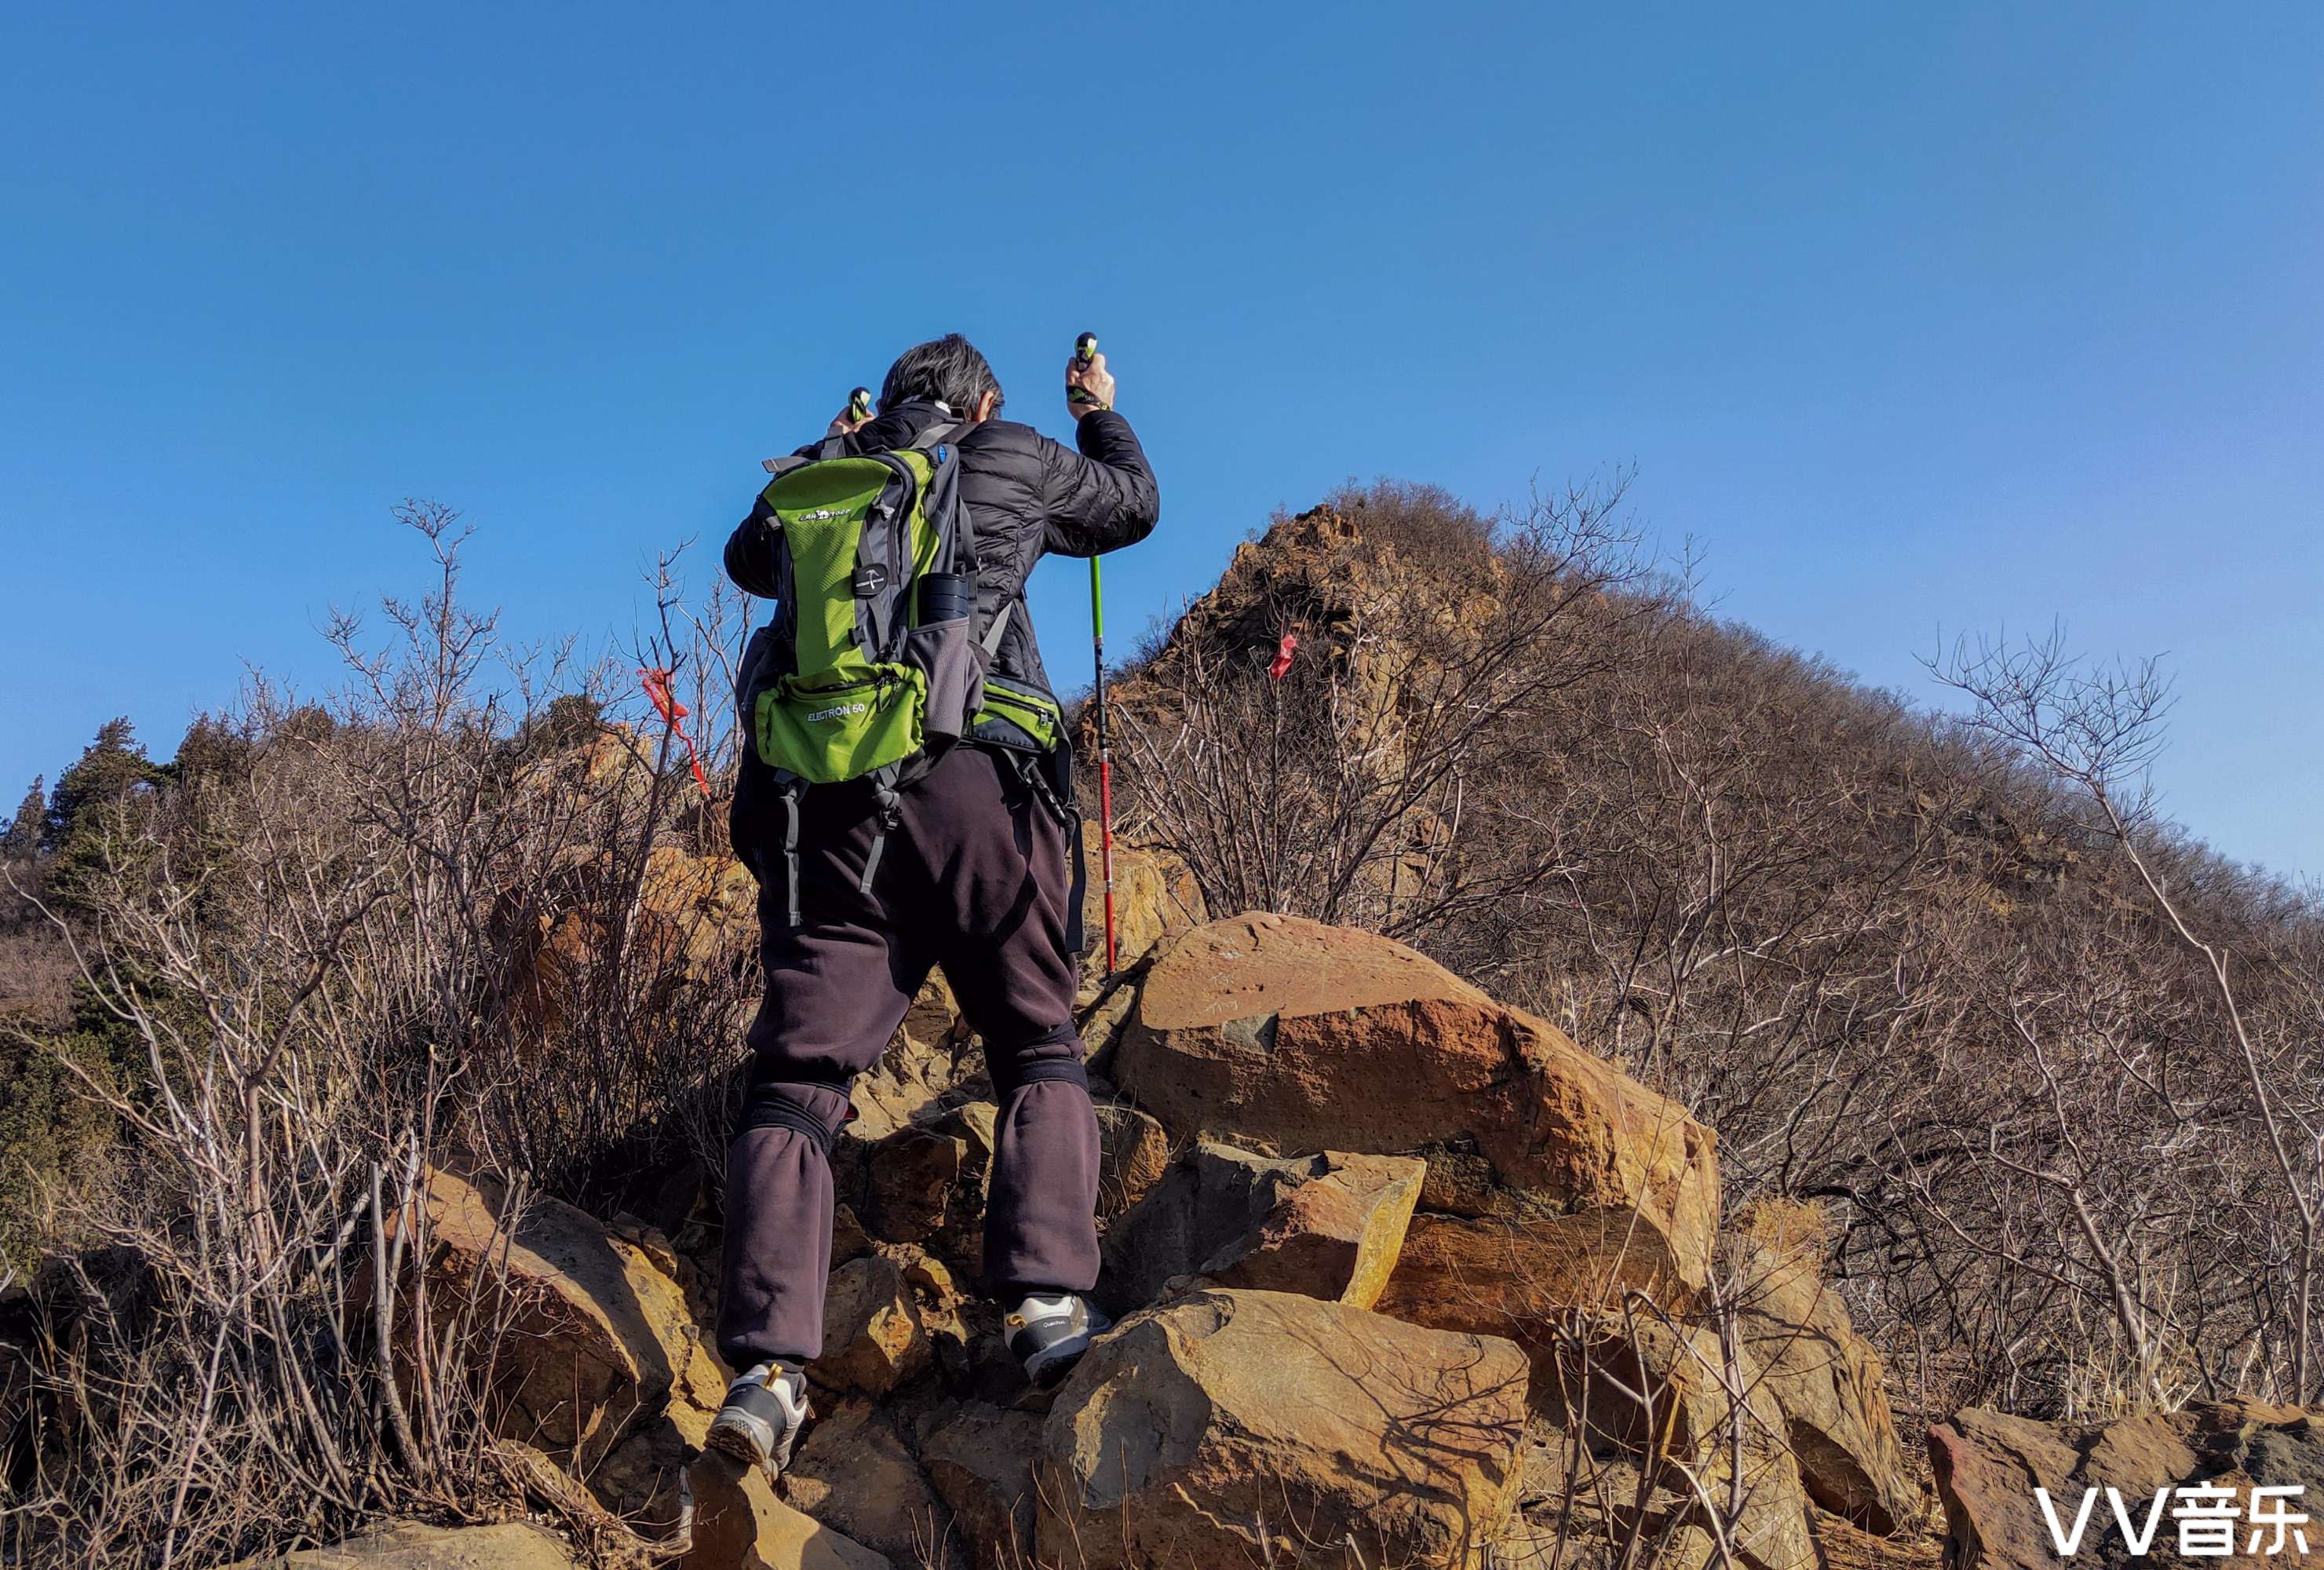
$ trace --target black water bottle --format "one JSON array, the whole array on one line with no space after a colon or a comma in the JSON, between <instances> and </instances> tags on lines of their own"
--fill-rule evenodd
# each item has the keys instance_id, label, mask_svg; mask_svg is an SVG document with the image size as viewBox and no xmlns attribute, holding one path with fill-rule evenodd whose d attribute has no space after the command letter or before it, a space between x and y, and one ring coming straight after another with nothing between
<instances>
[{"instance_id":1,"label":"black water bottle","mask_svg":"<svg viewBox=\"0 0 2324 1570\"><path fill-rule=\"evenodd\" d=\"M973 577L969 574L928 573L919 579L919 610L918 624L923 626L965 618L973 612L975 602Z\"/></svg>"}]
</instances>

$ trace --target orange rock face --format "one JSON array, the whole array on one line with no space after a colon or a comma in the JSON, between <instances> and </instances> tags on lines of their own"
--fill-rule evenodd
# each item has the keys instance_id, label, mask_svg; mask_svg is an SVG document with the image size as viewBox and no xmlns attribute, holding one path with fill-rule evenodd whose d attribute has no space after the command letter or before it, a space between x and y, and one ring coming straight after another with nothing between
<instances>
[{"instance_id":1,"label":"orange rock face","mask_svg":"<svg viewBox=\"0 0 2324 1570\"><path fill-rule=\"evenodd\" d=\"M1156 963L1118 1049L1116 1077L1167 1126L1285 1153L1329 1150L1398 1154L1466 1137L1490 1164L1499 1181L1563 1210L1632 1212L1666 1251L1678 1279L1691 1289L1706 1280L1719 1201L1714 1136L1681 1109L1581 1048L1548 1022L1500 1004L1408 947L1376 936L1278 916L1244 916L1200 927L1180 937Z\"/></svg>"}]
</instances>

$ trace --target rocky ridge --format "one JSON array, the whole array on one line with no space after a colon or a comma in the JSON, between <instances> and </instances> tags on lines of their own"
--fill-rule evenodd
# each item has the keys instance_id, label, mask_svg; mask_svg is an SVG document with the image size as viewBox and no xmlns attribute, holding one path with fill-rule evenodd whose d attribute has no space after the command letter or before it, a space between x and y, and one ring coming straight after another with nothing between
<instances>
[{"instance_id":1,"label":"rocky ridge","mask_svg":"<svg viewBox=\"0 0 2324 1570\"><path fill-rule=\"evenodd\" d=\"M1027 1391L973 1283L994 1111L974 1045L941 977L932 978L873 1076L834 1156L841 1201L824 1355L810 1370L818 1415L778 1483L697 1455L726 1374L704 1341L715 1310L715 1200L696 1179L674 1179L671 1205L604 1226L566 1206L532 1206L511 1227L531 1328L504 1370L508 1440L655 1555L701 1566L1201 1566L1934 1565L1939 1504L1949 1567L2056 1565L2034 1495L2301 1481L2324 1499L2314 1414L2233 1403L2083 1427L1965 1411L1931 1432L1935 1500L1895 1428L1881 1366L1810 1249L1780 1247L1722 1210L1714 1133L1557 1030L1378 936L1258 913L1209 919L1185 866L1130 848L1120 858L1123 974L1088 974L1080 1002L1105 1144L1102 1303L1122 1321L1054 1395ZM1240 552L1221 591L1190 612L1180 636L1221 650L1271 648L1277 623L1249 607L1292 605L1313 660L1330 651L1363 710L1393 734L1389 660L1334 630L1411 593L1367 571L1351 521L1322 508ZM748 882L730 864L666 856L646 904L686 912L673 931L748 925ZM493 1196L445 1175L442 1279L454 1283L500 1219ZM1125 679L1117 701L1167 705L1167 668ZM2107 1565L2127 1562L2100 1503L2087 1552ZM544 966L592 941L578 929L548 935ZM384 1544L372 1564L459 1565Z\"/></svg>"},{"instance_id":2,"label":"rocky ridge","mask_svg":"<svg viewBox=\"0 0 2324 1570\"><path fill-rule=\"evenodd\" d=\"M817 1417L776 1483L699 1455L727 1374L710 1347L716 1243L715 1196L680 1174L666 1214L603 1223L553 1201L512 1207L489 1185L439 1172L430 1188L431 1279L451 1295L509 1291L522 1309L494 1364L504 1434L571 1508L602 1512L644 1551L696 1566L1205 1566L1234 1564L1467 1565L1616 1562L1627 1540L1772 1570L1820 1564L1819 1519L1893 1531L1921 1510L1871 1356L1812 1268L1790 1263L1724 1319L1711 1308L1722 1258L1715 1137L1685 1113L1534 1017L1500 1004L1406 947L1370 935L1262 914L1204 921L1190 879L1158 854L1123 852L1124 972L1085 987L1083 1008L1105 1139L1103 1301L1122 1321L1056 1392L1029 1391L1004 1350L992 1306L972 1295L994 1110L974 1045L935 977L868 1085L834 1156L840 1203L824 1354L809 1370ZM381 1539L379 1564L461 1564Z\"/></svg>"}]
</instances>

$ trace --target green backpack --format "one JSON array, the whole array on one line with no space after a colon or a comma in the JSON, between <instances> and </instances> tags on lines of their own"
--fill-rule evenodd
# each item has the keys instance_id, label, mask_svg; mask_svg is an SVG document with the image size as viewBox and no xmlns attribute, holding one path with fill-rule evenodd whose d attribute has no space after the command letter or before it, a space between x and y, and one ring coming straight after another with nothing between
<instances>
[{"instance_id":1,"label":"green backpack","mask_svg":"<svg viewBox=\"0 0 2324 1570\"><path fill-rule=\"evenodd\" d=\"M906 448L849 457L829 443L824 456L770 460L761 511L773 535L778 614L746 651L739 695L755 760L771 771L786 808L784 850L792 925L798 924L797 859L799 791L815 785L869 780L881 816L861 883L867 893L896 810L897 792L964 735L1045 751L1062 740L1061 716L1048 694L986 679L1014 606L1004 605L980 636L974 528L959 497L956 424L931 427Z\"/></svg>"}]
</instances>

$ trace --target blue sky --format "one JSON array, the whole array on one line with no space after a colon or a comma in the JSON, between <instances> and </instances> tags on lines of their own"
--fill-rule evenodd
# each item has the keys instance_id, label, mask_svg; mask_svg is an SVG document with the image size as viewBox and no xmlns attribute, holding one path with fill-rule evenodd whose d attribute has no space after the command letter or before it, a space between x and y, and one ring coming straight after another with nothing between
<instances>
[{"instance_id":1,"label":"blue sky","mask_svg":"<svg viewBox=\"0 0 2324 1570\"><path fill-rule=\"evenodd\" d=\"M492 7L13 5L0 23L0 560L2 811L118 711L165 757L191 714L231 699L246 660L312 688L333 679L321 619L423 577L388 508L409 494L458 505L479 525L469 583L521 634L625 635L650 607L636 574L659 546L698 535L700 572L755 487L757 458L813 435L837 401L911 340L957 328L988 350L1019 416L1064 434L1055 369L1076 329L1100 332L1164 483L1162 530L1107 573L1116 640L1208 586L1246 530L1352 476L1428 479L1489 505L1609 466L1636 464L1638 514L1670 544L1694 537L1722 611L1879 683L1934 700L1914 660L1953 630L2043 630L2058 616L2085 650L2169 654L2182 697L2160 776L2169 808L2227 853L2285 872L2323 875L2324 678L2324 7L2107 5ZM1055 562L1037 580L1035 612L1060 681L1086 678L1085 577Z\"/></svg>"}]
</instances>

